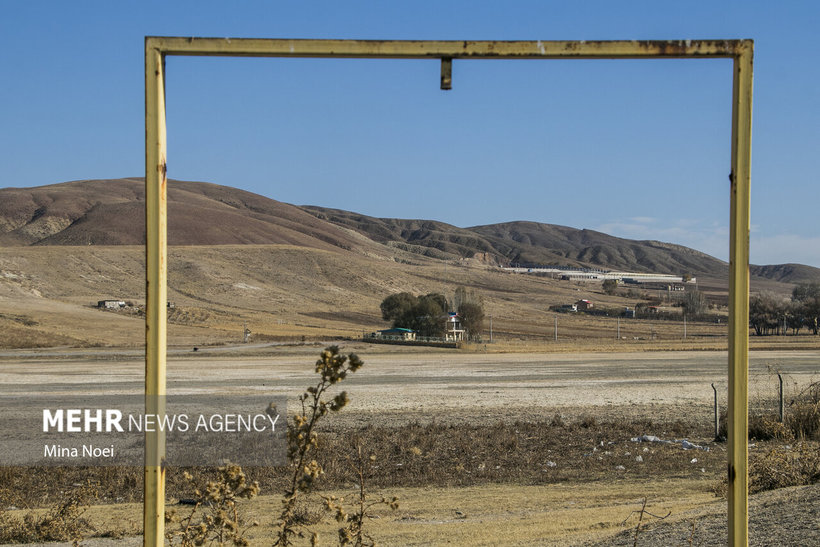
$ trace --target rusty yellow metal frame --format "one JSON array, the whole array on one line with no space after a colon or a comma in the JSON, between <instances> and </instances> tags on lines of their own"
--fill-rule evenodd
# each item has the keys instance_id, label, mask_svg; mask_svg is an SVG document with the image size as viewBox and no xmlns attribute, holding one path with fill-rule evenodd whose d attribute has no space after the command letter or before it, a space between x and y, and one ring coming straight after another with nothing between
<instances>
[{"instance_id":1,"label":"rusty yellow metal frame","mask_svg":"<svg viewBox=\"0 0 820 547\"><path fill-rule=\"evenodd\" d=\"M729 545L747 545L748 500L747 485L749 234L753 44L751 40L605 41L435 41L315 40L145 37L146 96L146 402L146 412L160 411L165 388L167 264L165 77L165 57L169 55L322 58L442 59L442 87L449 85L449 65L453 59L632 59L655 58L728 58L733 60L733 103L731 153L729 375L728 466L729 492ZM161 432L146 434L144 545L160 545L164 535L164 468L165 440Z\"/></svg>"}]
</instances>

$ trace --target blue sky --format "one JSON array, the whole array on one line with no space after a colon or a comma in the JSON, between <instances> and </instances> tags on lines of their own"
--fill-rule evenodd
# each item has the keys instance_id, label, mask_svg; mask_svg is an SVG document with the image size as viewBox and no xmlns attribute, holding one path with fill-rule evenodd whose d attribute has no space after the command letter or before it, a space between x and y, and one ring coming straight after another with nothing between
<instances>
[{"instance_id":1,"label":"blue sky","mask_svg":"<svg viewBox=\"0 0 820 547\"><path fill-rule=\"evenodd\" d=\"M438 90L439 67L436 61L233 59L173 57L168 59L169 176L177 179L210 181L253 191L285 202L341 208L376 216L427 218L468 226L515 220L530 220L599 230L623 237L661 240L687 245L725 259L728 253L729 129L731 110L731 73L729 60L555 61L454 61L452 91ZM3 121L0 136L0 187L28 187L79 179L142 176L144 169L143 36L148 35L293 38L558 40L754 38L756 47L753 134L752 207L752 263L800 262L820 267L820 232L816 221L820 192L820 74L815 45L820 9L814 2L425 2L151 2L3 2L0 94Z\"/></svg>"}]
</instances>

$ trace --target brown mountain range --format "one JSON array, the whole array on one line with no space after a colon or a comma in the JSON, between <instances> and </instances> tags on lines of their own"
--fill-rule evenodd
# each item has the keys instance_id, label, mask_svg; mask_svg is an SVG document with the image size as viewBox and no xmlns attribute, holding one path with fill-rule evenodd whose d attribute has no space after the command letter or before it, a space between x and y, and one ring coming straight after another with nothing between
<instances>
[{"instance_id":1,"label":"brown mountain range","mask_svg":"<svg viewBox=\"0 0 820 547\"><path fill-rule=\"evenodd\" d=\"M368 253L387 254L393 248L441 259L478 257L499 264L542 264L667 273L726 276L726 262L687 247L656 241L638 241L619 238L591 230L523 221L463 228L436 221L375 218L351 212L312 206L298 207L238 189L208 183L169 181L169 245L287 244L328 250L333 248ZM144 240L144 185L140 178L77 181L32 188L0 188L0 246L57 245L140 245ZM820 279L820 269L797 264L752 266L751 275L756 278L791 283Z\"/></svg>"},{"instance_id":2,"label":"brown mountain range","mask_svg":"<svg viewBox=\"0 0 820 547\"><path fill-rule=\"evenodd\" d=\"M304 207L322 219L353 228L382 243L404 243L404 248L434 256L456 255L462 257L471 257L477 253L484 253L504 264L543 265L560 265L576 267L591 267L629 271L726 275L726 263L703 253L682 246L654 241L636 241L619 238L595 231L541 223L521 221L465 228L460 228L440 222L433 221L374 218L350 212L316 207Z\"/></svg>"}]
</instances>

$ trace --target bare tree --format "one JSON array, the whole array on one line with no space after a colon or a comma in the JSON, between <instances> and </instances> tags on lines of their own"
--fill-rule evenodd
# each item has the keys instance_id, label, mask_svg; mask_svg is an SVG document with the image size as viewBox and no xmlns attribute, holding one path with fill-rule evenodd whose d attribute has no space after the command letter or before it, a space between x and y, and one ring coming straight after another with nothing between
<instances>
[{"instance_id":1,"label":"bare tree","mask_svg":"<svg viewBox=\"0 0 820 547\"><path fill-rule=\"evenodd\" d=\"M452 310L458 313L463 327L467 333L467 338L473 340L480 339L480 335L483 324L484 317L483 298L473 290L467 290L464 286L459 286L456 290L452 302Z\"/></svg>"},{"instance_id":2,"label":"bare tree","mask_svg":"<svg viewBox=\"0 0 820 547\"><path fill-rule=\"evenodd\" d=\"M692 291L686 291L682 304L684 311L687 315L692 317L702 315L708 308L708 303L704 294L696 289Z\"/></svg>"}]
</instances>

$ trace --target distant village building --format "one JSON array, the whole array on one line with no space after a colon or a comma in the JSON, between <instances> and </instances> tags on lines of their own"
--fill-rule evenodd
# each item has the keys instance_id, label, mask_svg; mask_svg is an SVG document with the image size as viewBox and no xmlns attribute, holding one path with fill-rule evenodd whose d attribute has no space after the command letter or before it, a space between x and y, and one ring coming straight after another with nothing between
<instances>
[{"instance_id":1,"label":"distant village building","mask_svg":"<svg viewBox=\"0 0 820 547\"><path fill-rule=\"evenodd\" d=\"M616 271L593 268L583 268L567 266L526 266L514 265L510 267L502 267L502 270L517 273L542 274L549 274L554 278L558 278L562 280L582 282L613 279L626 284L635 284L658 283L666 285L696 283L697 279L689 274L677 275L657 273Z\"/></svg>"},{"instance_id":2,"label":"distant village building","mask_svg":"<svg viewBox=\"0 0 820 547\"><path fill-rule=\"evenodd\" d=\"M118 309L126 307L126 302L119 300L102 300L97 302L97 307L103 309Z\"/></svg>"},{"instance_id":3,"label":"distant village building","mask_svg":"<svg viewBox=\"0 0 820 547\"><path fill-rule=\"evenodd\" d=\"M586 299L581 299L583 300L578 300L575 304L577 310L584 311L588 310L593 309L594 305L591 301Z\"/></svg>"},{"instance_id":4,"label":"distant village building","mask_svg":"<svg viewBox=\"0 0 820 547\"><path fill-rule=\"evenodd\" d=\"M450 312L446 317L445 332L445 341L452 341L456 342L464 340L466 332L463 328L458 314L454 312Z\"/></svg>"},{"instance_id":5,"label":"distant village building","mask_svg":"<svg viewBox=\"0 0 820 547\"><path fill-rule=\"evenodd\" d=\"M416 332L410 329L402 328L392 328L390 329L381 330L373 333L375 338L398 339L408 341L416 341Z\"/></svg>"},{"instance_id":6,"label":"distant village building","mask_svg":"<svg viewBox=\"0 0 820 547\"><path fill-rule=\"evenodd\" d=\"M678 283L652 282L647 282L643 284L643 288L650 290L661 290L669 292L681 292L686 290L685 285Z\"/></svg>"}]
</instances>

